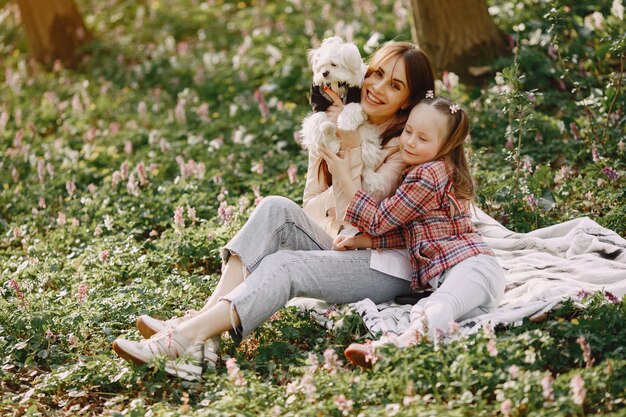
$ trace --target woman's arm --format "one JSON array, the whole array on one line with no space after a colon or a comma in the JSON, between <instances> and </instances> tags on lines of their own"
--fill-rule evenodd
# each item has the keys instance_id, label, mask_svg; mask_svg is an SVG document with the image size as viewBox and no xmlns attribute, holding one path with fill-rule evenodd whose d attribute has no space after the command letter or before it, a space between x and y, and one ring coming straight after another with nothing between
<instances>
[{"instance_id":1,"label":"woman's arm","mask_svg":"<svg viewBox=\"0 0 626 417\"><path fill-rule=\"evenodd\" d=\"M329 225L335 218L335 202L333 188L326 185L323 181L319 174L319 167L322 159L316 154L309 149L308 165L305 186L303 196L303 208L306 214L310 216L315 222L327 230Z\"/></svg>"}]
</instances>

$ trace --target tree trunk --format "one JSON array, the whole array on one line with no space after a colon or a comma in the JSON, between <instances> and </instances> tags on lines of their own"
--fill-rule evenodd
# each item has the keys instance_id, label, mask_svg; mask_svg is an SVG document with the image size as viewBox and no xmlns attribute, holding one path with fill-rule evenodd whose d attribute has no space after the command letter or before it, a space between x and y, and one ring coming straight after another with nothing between
<instances>
[{"instance_id":1,"label":"tree trunk","mask_svg":"<svg viewBox=\"0 0 626 417\"><path fill-rule=\"evenodd\" d=\"M494 58L507 52L507 41L506 36L493 22L488 11L486 0L411 0L414 22L414 36L418 44L430 56L436 71L453 71L465 81L469 81L476 75L475 71L477 67L490 64Z\"/></svg>"},{"instance_id":2,"label":"tree trunk","mask_svg":"<svg viewBox=\"0 0 626 417\"><path fill-rule=\"evenodd\" d=\"M30 51L36 60L46 65L50 65L59 58L65 66L74 66L80 58L77 53L78 46L92 39L91 33L86 29L81 16L73 0L17 0L22 22L25 29Z\"/></svg>"}]
</instances>

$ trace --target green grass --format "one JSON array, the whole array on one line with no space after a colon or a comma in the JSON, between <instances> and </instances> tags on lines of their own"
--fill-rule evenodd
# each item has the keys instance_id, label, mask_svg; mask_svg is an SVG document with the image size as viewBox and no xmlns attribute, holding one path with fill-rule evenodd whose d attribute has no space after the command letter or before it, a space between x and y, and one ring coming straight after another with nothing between
<instances>
[{"instance_id":1,"label":"green grass","mask_svg":"<svg viewBox=\"0 0 626 417\"><path fill-rule=\"evenodd\" d=\"M493 336L481 333L438 346L425 342L404 350L388 348L371 373L332 361L352 341L370 338L359 317L342 307L331 314L331 329L318 325L309 315L285 308L239 346L224 339L219 367L198 384L171 378L160 368L132 367L112 354L110 344L118 335L140 338L132 323L140 313L168 317L203 305L220 275L219 249L242 226L259 197L276 194L301 202L307 157L293 137L308 109L306 94L311 75L305 58L312 39L351 34L362 51L374 32L383 39L411 39L406 2L366 1L359 8L340 0L332 8L319 1L154 1L148 2L79 0L78 5L97 40L86 48L88 58L76 69L47 72L27 59L27 47L13 1L1 7L0 47L3 65L0 103L0 249L0 414L31 415L284 415L303 416L352 415L499 416L510 402L512 416L624 415L625 305L598 293L586 298L584 304L566 303L542 322L495 330L496 357L485 348ZM553 2L493 0L494 20L518 42L511 55L494 61L492 78L482 86L439 84L439 92L463 103L472 117L472 166L479 184L478 205L509 228L522 232L586 215L626 237L626 162L624 148L624 21L611 14L612 1ZM228 377L223 361L236 357L246 385L239 385ZM579 375L584 379L585 401L576 404L570 383ZM174 226L175 208L183 207L185 228ZM583 354L578 337L589 342L593 364ZM605 18L597 28L588 17L596 11ZM270 112L260 111L258 89ZM551 380L551 392L541 387Z\"/></svg>"}]
</instances>

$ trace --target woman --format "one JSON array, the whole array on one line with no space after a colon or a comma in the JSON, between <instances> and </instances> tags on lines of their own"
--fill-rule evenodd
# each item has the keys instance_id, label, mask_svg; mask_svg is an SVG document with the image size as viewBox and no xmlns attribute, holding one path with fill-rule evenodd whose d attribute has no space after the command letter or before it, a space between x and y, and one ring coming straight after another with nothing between
<instances>
[{"instance_id":1,"label":"woman","mask_svg":"<svg viewBox=\"0 0 626 417\"><path fill-rule=\"evenodd\" d=\"M137 324L143 336L151 339L140 342L117 339L112 346L119 356L136 363L146 363L156 356L165 354L172 359L185 354L196 361L203 357L206 364L214 366L221 333L234 330L244 337L295 296L312 297L339 304L354 302L366 298L380 303L410 290L409 282L396 276L382 264L372 269L370 251L331 251L333 239L342 229L351 227L343 220L349 200L339 185L335 183L327 165L319 155L310 152L303 209L288 199L274 196L265 198L256 208L243 228L222 250L223 264L222 276L209 300L201 311L165 322L146 316L139 317ZM370 122L380 129L383 152L376 171L387 178L385 188L372 196L377 202L395 192L404 164L396 146L410 110L434 88L434 78L428 57L413 44L401 42L390 42L381 47L371 58L361 92L361 105ZM350 171L355 187L360 188L362 164L358 132L337 132L342 144L338 155L350 161ZM198 362L184 369L169 363L166 369L183 377L197 377L202 370ZM342 109L341 101L335 96L335 104L326 111L334 122Z\"/></svg>"}]
</instances>

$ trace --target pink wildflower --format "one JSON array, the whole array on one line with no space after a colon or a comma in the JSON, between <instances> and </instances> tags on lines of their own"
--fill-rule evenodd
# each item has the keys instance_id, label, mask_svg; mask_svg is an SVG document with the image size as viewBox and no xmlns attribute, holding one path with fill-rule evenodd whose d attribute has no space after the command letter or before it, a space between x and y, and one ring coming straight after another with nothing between
<instances>
[{"instance_id":1,"label":"pink wildflower","mask_svg":"<svg viewBox=\"0 0 626 417\"><path fill-rule=\"evenodd\" d=\"M552 401L554 398L552 384L553 386L553 380L552 376L548 373L541 381L542 390L542 394L545 400L550 401Z\"/></svg>"},{"instance_id":2,"label":"pink wildflower","mask_svg":"<svg viewBox=\"0 0 626 417\"><path fill-rule=\"evenodd\" d=\"M19 181L19 172L14 166L11 170L11 175L14 182L14 183L18 183Z\"/></svg>"},{"instance_id":3,"label":"pink wildflower","mask_svg":"<svg viewBox=\"0 0 626 417\"><path fill-rule=\"evenodd\" d=\"M234 207L230 206L226 201L222 201L218 209L218 215L223 222L228 224L229 223L233 220L234 214Z\"/></svg>"},{"instance_id":4,"label":"pink wildflower","mask_svg":"<svg viewBox=\"0 0 626 417\"><path fill-rule=\"evenodd\" d=\"M338 356L334 350L329 348L325 350L323 355L324 357L324 364L323 368L327 370L330 374L334 374L337 372L337 368L342 365L342 361L338 357Z\"/></svg>"},{"instance_id":5,"label":"pink wildflower","mask_svg":"<svg viewBox=\"0 0 626 417\"><path fill-rule=\"evenodd\" d=\"M121 180L121 173L118 171L114 171L111 178L111 183L112 187L116 187Z\"/></svg>"},{"instance_id":6,"label":"pink wildflower","mask_svg":"<svg viewBox=\"0 0 626 417\"><path fill-rule=\"evenodd\" d=\"M138 105L137 109L139 116L139 117L141 120L145 120L147 116L147 106L145 102L143 101L141 101Z\"/></svg>"},{"instance_id":7,"label":"pink wildflower","mask_svg":"<svg viewBox=\"0 0 626 417\"><path fill-rule=\"evenodd\" d=\"M111 231L113 228L113 220L111 216L107 215L105 215L104 218L104 225L107 230Z\"/></svg>"},{"instance_id":8,"label":"pink wildflower","mask_svg":"<svg viewBox=\"0 0 626 417\"><path fill-rule=\"evenodd\" d=\"M618 143L618 148L620 152L624 152L626 146L623 139L619 139L621 140Z\"/></svg>"},{"instance_id":9,"label":"pink wildflower","mask_svg":"<svg viewBox=\"0 0 626 417\"><path fill-rule=\"evenodd\" d=\"M498 351L497 349L496 342L494 339L490 339L487 343L487 350L490 356L494 357L498 355Z\"/></svg>"},{"instance_id":10,"label":"pink wildflower","mask_svg":"<svg viewBox=\"0 0 626 417\"><path fill-rule=\"evenodd\" d=\"M90 183L87 188L89 192L93 195L95 194L97 190L97 186L95 184L91 183Z\"/></svg>"},{"instance_id":11,"label":"pink wildflower","mask_svg":"<svg viewBox=\"0 0 626 417\"><path fill-rule=\"evenodd\" d=\"M577 374L571 379L570 384L571 393L573 402L579 406L583 404L586 395L585 384L584 380L581 376Z\"/></svg>"},{"instance_id":12,"label":"pink wildflower","mask_svg":"<svg viewBox=\"0 0 626 417\"><path fill-rule=\"evenodd\" d=\"M83 282L79 285L77 293L77 302L81 304L85 302L88 292L88 285Z\"/></svg>"},{"instance_id":13,"label":"pink wildflower","mask_svg":"<svg viewBox=\"0 0 626 417\"><path fill-rule=\"evenodd\" d=\"M508 371L509 375L513 378L517 378L519 375L520 369L519 367L515 365L511 365L508 369Z\"/></svg>"},{"instance_id":14,"label":"pink wildflower","mask_svg":"<svg viewBox=\"0 0 626 417\"><path fill-rule=\"evenodd\" d=\"M535 141L538 143L542 144L543 142L543 134L542 136L541 132L537 131L535 135Z\"/></svg>"},{"instance_id":15,"label":"pink wildflower","mask_svg":"<svg viewBox=\"0 0 626 417\"><path fill-rule=\"evenodd\" d=\"M121 164L120 169L120 174L122 179L126 180L128 177L128 173L129 169L128 166L129 164L127 160L126 160Z\"/></svg>"},{"instance_id":16,"label":"pink wildflower","mask_svg":"<svg viewBox=\"0 0 626 417\"><path fill-rule=\"evenodd\" d=\"M74 194L76 190L76 187L74 182L70 180L66 182L66 189L70 197L72 197Z\"/></svg>"},{"instance_id":17,"label":"pink wildflower","mask_svg":"<svg viewBox=\"0 0 626 417\"><path fill-rule=\"evenodd\" d=\"M186 122L186 115L185 111L186 101L184 98L180 98L177 103L177 104L175 108L175 115L176 121L180 124L185 124Z\"/></svg>"},{"instance_id":18,"label":"pink wildflower","mask_svg":"<svg viewBox=\"0 0 626 417\"><path fill-rule=\"evenodd\" d=\"M96 236L96 237L101 235L102 234L102 230L100 226L96 226L96 228L94 230L94 236Z\"/></svg>"},{"instance_id":19,"label":"pink wildflower","mask_svg":"<svg viewBox=\"0 0 626 417\"><path fill-rule=\"evenodd\" d=\"M256 101L257 101L260 112L263 118L267 118L269 115L269 109L264 97L264 96L260 89L256 89L253 96Z\"/></svg>"},{"instance_id":20,"label":"pink wildflower","mask_svg":"<svg viewBox=\"0 0 626 417\"><path fill-rule=\"evenodd\" d=\"M591 350L588 342L587 342L585 337L581 335L576 340L582 351L585 364L587 368L591 368L593 365L595 361L591 354Z\"/></svg>"},{"instance_id":21,"label":"pink wildflower","mask_svg":"<svg viewBox=\"0 0 626 417\"><path fill-rule=\"evenodd\" d=\"M45 179L45 164L44 160L40 159L37 164L37 169L39 181L40 183L44 183Z\"/></svg>"},{"instance_id":22,"label":"pink wildflower","mask_svg":"<svg viewBox=\"0 0 626 417\"><path fill-rule=\"evenodd\" d=\"M137 172L139 180L139 183L143 186L147 185L149 181L148 181L144 162L142 160L137 166Z\"/></svg>"},{"instance_id":23,"label":"pink wildflower","mask_svg":"<svg viewBox=\"0 0 626 417\"><path fill-rule=\"evenodd\" d=\"M242 213L250 206L250 201L246 196L242 196L238 201L239 212Z\"/></svg>"},{"instance_id":24,"label":"pink wildflower","mask_svg":"<svg viewBox=\"0 0 626 417\"><path fill-rule=\"evenodd\" d=\"M56 336L57 337L50 329L48 329L45 334L45 336L47 339L56 340Z\"/></svg>"},{"instance_id":25,"label":"pink wildflower","mask_svg":"<svg viewBox=\"0 0 626 417\"><path fill-rule=\"evenodd\" d=\"M196 210L194 207L188 206L187 209L187 215L192 222L192 224L195 224L198 220L197 216L196 215Z\"/></svg>"},{"instance_id":26,"label":"pink wildflower","mask_svg":"<svg viewBox=\"0 0 626 417\"><path fill-rule=\"evenodd\" d=\"M102 250L99 254L99 260L103 263L109 262L108 261L110 257L110 252L107 250Z\"/></svg>"},{"instance_id":27,"label":"pink wildflower","mask_svg":"<svg viewBox=\"0 0 626 417\"><path fill-rule=\"evenodd\" d=\"M313 374L308 373L303 376L301 381L301 385L300 385L306 396L309 401L315 401L315 395L317 391L314 381Z\"/></svg>"},{"instance_id":28,"label":"pink wildflower","mask_svg":"<svg viewBox=\"0 0 626 417\"><path fill-rule=\"evenodd\" d=\"M80 221L76 218L71 218L71 223L72 227L78 227L80 225Z\"/></svg>"},{"instance_id":29,"label":"pink wildflower","mask_svg":"<svg viewBox=\"0 0 626 417\"><path fill-rule=\"evenodd\" d=\"M247 382L241 373L240 369L236 363L236 359L231 357L226 362L227 373L230 380L233 381L236 386L246 386Z\"/></svg>"},{"instance_id":30,"label":"pink wildflower","mask_svg":"<svg viewBox=\"0 0 626 417\"><path fill-rule=\"evenodd\" d=\"M453 320L449 322L448 334L450 335L454 335L458 333L460 331L460 327L459 323Z\"/></svg>"},{"instance_id":31,"label":"pink wildflower","mask_svg":"<svg viewBox=\"0 0 626 417\"><path fill-rule=\"evenodd\" d=\"M258 161L251 169L251 171L260 175L263 174L264 170L264 165L262 161Z\"/></svg>"},{"instance_id":32,"label":"pink wildflower","mask_svg":"<svg viewBox=\"0 0 626 417\"><path fill-rule=\"evenodd\" d=\"M290 164L287 171L290 185L291 184L294 184L297 180L297 166L294 164Z\"/></svg>"},{"instance_id":33,"label":"pink wildflower","mask_svg":"<svg viewBox=\"0 0 626 417\"><path fill-rule=\"evenodd\" d=\"M620 175L616 170L611 167L607 167L609 166L606 167L601 170L612 180L616 180L619 179Z\"/></svg>"},{"instance_id":34,"label":"pink wildflower","mask_svg":"<svg viewBox=\"0 0 626 417\"><path fill-rule=\"evenodd\" d=\"M536 210L538 201L536 197L535 197L533 193L531 193L526 196L526 201L531 210Z\"/></svg>"},{"instance_id":35,"label":"pink wildflower","mask_svg":"<svg viewBox=\"0 0 626 417\"><path fill-rule=\"evenodd\" d=\"M175 210L174 215L174 222L176 227L182 230L185 226L183 215L183 210L184 210L182 206L178 206Z\"/></svg>"},{"instance_id":36,"label":"pink wildflower","mask_svg":"<svg viewBox=\"0 0 626 417\"><path fill-rule=\"evenodd\" d=\"M51 163L47 163L46 165L46 169L48 173L48 174L52 179L54 176L54 172L55 174L54 167Z\"/></svg>"},{"instance_id":37,"label":"pink wildflower","mask_svg":"<svg viewBox=\"0 0 626 417\"><path fill-rule=\"evenodd\" d=\"M341 411L343 415L349 415L353 408L354 401L352 400L348 400L345 396L344 394L340 394L335 400L335 403L340 411Z\"/></svg>"},{"instance_id":38,"label":"pink wildflower","mask_svg":"<svg viewBox=\"0 0 626 417\"><path fill-rule=\"evenodd\" d=\"M510 399L506 399L506 400L502 402L500 410L503 415L508 417L509 416L511 415L513 404L511 400Z\"/></svg>"},{"instance_id":39,"label":"pink wildflower","mask_svg":"<svg viewBox=\"0 0 626 417\"><path fill-rule=\"evenodd\" d=\"M133 145L131 141L128 140L124 142L124 153L129 155L133 153Z\"/></svg>"},{"instance_id":40,"label":"pink wildflower","mask_svg":"<svg viewBox=\"0 0 626 417\"><path fill-rule=\"evenodd\" d=\"M204 122L210 122L209 113L209 106L207 103L203 103L196 109L196 113L200 119Z\"/></svg>"},{"instance_id":41,"label":"pink wildflower","mask_svg":"<svg viewBox=\"0 0 626 417\"><path fill-rule=\"evenodd\" d=\"M44 198L45 197L40 197L38 203L39 208L44 209L46 208L46 202Z\"/></svg>"},{"instance_id":42,"label":"pink wildflower","mask_svg":"<svg viewBox=\"0 0 626 417\"><path fill-rule=\"evenodd\" d=\"M73 346L75 346L77 345L79 341L78 340L74 335L70 333L67 338L68 345L69 344Z\"/></svg>"},{"instance_id":43,"label":"pink wildflower","mask_svg":"<svg viewBox=\"0 0 626 417\"><path fill-rule=\"evenodd\" d=\"M62 227L66 225L66 216L63 212L59 211L58 214L57 220L56 221L58 225Z\"/></svg>"},{"instance_id":44,"label":"pink wildflower","mask_svg":"<svg viewBox=\"0 0 626 417\"><path fill-rule=\"evenodd\" d=\"M15 280L11 278L8 282L8 286L15 292L17 297L23 302L25 301L25 297L22 291L21 290L19 283Z\"/></svg>"},{"instance_id":45,"label":"pink wildflower","mask_svg":"<svg viewBox=\"0 0 626 417\"><path fill-rule=\"evenodd\" d=\"M128 179L128 181L126 187L128 193L134 196L139 196L140 192L136 178L134 173L131 173Z\"/></svg>"},{"instance_id":46,"label":"pink wildflower","mask_svg":"<svg viewBox=\"0 0 626 417\"><path fill-rule=\"evenodd\" d=\"M598 151L596 147L592 148L592 158L594 162L599 162L600 160L600 156Z\"/></svg>"}]
</instances>

